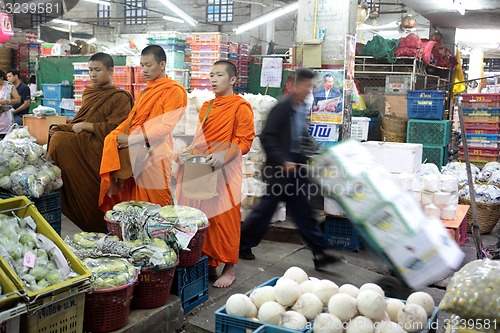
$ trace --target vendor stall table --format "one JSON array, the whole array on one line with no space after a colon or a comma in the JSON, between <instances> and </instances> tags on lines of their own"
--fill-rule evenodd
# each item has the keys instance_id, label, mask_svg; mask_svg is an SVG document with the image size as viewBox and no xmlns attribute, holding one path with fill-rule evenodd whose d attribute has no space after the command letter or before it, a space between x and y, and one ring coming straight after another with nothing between
<instances>
[{"instance_id":1,"label":"vendor stall table","mask_svg":"<svg viewBox=\"0 0 500 333\"><path fill-rule=\"evenodd\" d=\"M47 116L40 118L36 117L32 115L23 115L23 126L27 126L31 135L36 139L38 143L42 145L48 143L48 134L50 125L55 124L66 124L67 120L67 116Z\"/></svg>"}]
</instances>

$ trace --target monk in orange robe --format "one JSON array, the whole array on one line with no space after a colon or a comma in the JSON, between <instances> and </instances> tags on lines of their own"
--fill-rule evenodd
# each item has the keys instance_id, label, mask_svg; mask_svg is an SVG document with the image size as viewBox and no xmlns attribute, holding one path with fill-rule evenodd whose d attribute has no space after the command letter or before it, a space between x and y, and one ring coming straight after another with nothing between
<instances>
[{"instance_id":1,"label":"monk in orange robe","mask_svg":"<svg viewBox=\"0 0 500 333\"><path fill-rule=\"evenodd\" d=\"M200 125L209 109L208 115L200 131L199 129L192 145L178 154L178 163L183 163L188 154L198 154L207 155L206 159L218 172L217 196L206 200L191 200L183 195L182 189L183 167L178 168L176 194L179 204L186 205L199 209L207 215L210 224L203 248L203 253L209 257L209 274L211 278L217 277L217 267L225 263L221 276L213 283L214 287L224 288L230 286L235 280L234 265L238 263L241 218L240 208L242 179L242 155L248 152L255 136L253 112L249 103L241 97L233 93L233 86L237 80L236 67L230 62L222 60L214 64L210 73L211 86L216 95L215 99L204 103L199 113Z\"/></svg>"},{"instance_id":2,"label":"monk in orange robe","mask_svg":"<svg viewBox=\"0 0 500 333\"><path fill-rule=\"evenodd\" d=\"M105 140L100 172L101 178L99 206L103 212L110 210L117 203L131 200L151 202L162 206L172 204L170 185L173 143L172 132L176 124L183 114L187 105L187 94L182 85L168 77L165 72L166 60L166 55L163 49L157 45L151 45L142 50L140 63L144 74L147 80L146 88L140 92L135 104L127 119L108 135ZM133 169L127 176L114 176L124 172L125 166L120 165L119 149L129 148L131 162ZM138 160L144 161L145 156L140 153L147 151L147 163L137 163Z\"/></svg>"},{"instance_id":3,"label":"monk in orange robe","mask_svg":"<svg viewBox=\"0 0 500 333\"><path fill-rule=\"evenodd\" d=\"M127 92L116 87L113 83L112 79L114 63L110 55L103 53L95 53L89 60L89 68L92 84L83 91L81 108L69 123L51 126L48 153L56 165L61 168L64 185L61 190L62 213L84 231L90 231L107 232L103 219L103 213L98 207L100 180L99 170L101 162L104 141L106 136L122 122L126 119L133 105L133 97Z\"/></svg>"}]
</instances>

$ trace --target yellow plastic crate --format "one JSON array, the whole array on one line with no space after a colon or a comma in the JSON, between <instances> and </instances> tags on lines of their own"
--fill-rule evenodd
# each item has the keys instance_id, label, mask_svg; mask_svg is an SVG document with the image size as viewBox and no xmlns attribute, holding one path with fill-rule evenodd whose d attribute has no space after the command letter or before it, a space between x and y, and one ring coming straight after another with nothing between
<instances>
[{"instance_id":1,"label":"yellow plastic crate","mask_svg":"<svg viewBox=\"0 0 500 333\"><path fill-rule=\"evenodd\" d=\"M85 297L87 290L91 287L89 282L75 286L66 291L53 296L48 296L41 299L34 304L29 304L27 314L21 318L21 332L28 333L53 332L57 332L78 333L83 332L84 312L85 304Z\"/></svg>"},{"instance_id":2,"label":"yellow plastic crate","mask_svg":"<svg viewBox=\"0 0 500 333\"><path fill-rule=\"evenodd\" d=\"M44 235L57 245L68 262L71 269L80 276L69 279L65 281L34 292L28 290L24 284L4 258L0 257L0 266L18 289L25 297L26 301L31 304L44 297L58 294L68 290L73 286L82 284L90 279L91 274L84 264L80 261L38 211L32 202L26 196L20 196L0 201L0 213L8 213L12 212L21 218L31 216L37 225L37 232Z\"/></svg>"},{"instance_id":3,"label":"yellow plastic crate","mask_svg":"<svg viewBox=\"0 0 500 333\"><path fill-rule=\"evenodd\" d=\"M4 293L0 297L0 311L10 305L20 300L21 296L20 292L11 280L1 268L0 271L0 284Z\"/></svg>"}]
</instances>

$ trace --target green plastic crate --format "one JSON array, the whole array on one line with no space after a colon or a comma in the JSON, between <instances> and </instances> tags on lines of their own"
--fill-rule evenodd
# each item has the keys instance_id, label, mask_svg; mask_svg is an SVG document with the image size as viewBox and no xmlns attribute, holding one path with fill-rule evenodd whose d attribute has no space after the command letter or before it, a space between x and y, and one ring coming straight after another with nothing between
<instances>
[{"instance_id":1,"label":"green plastic crate","mask_svg":"<svg viewBox=\"0 0 500 333\"><path fill-rule=\"evenodd\" d=\"M430 146L424 145L423 148L422 159L422 163L432 163L438 166L439 169L446 164L448 157L448 150L447 146Z\"/></svg>"},{"instance_id":2,"label":"green plastic crate","mask_svg":"<svg viewBox=\"0 0 500 333\"><path fill-rule=\"evenodd\" d=\"M445 120L432 120L410 119L407 126L407 143L420 143L424 145L439 146L445 146L450 143L451 133L451 128L452 126L451 121Z\"/></svg>"}]
</instances>

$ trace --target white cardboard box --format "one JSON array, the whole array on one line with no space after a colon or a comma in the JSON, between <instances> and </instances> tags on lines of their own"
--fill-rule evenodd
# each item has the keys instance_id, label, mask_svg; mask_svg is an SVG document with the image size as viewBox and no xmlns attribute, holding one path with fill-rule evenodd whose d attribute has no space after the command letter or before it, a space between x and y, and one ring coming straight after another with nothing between
<instances>
[{"instance_id":1,"label":"white cardboard box","mask_svg":"<svg viewBox=\"0 0 500 333\"><path fill-rule=\"evenodd\" d=\"M404 242L394 245L385 252L404 279L407 285L417 290L443 279L459 268L465 255L455 241L451 239L449 233L439 220L432 220L428 221L416 235Z\"/></svg>"},{"instance_id":2,"label":"white cardboard box","mask_svg":"<svg viewBox=\"0 0 500 333\"><path fill-rule=\"evenodd\" d=\"M423 147L422 144L385 142L373 141L368 141L361 144L366 148L376 161L382 165L392 173L419 173L421 169Z\"/></svg>"}]
</instances>

